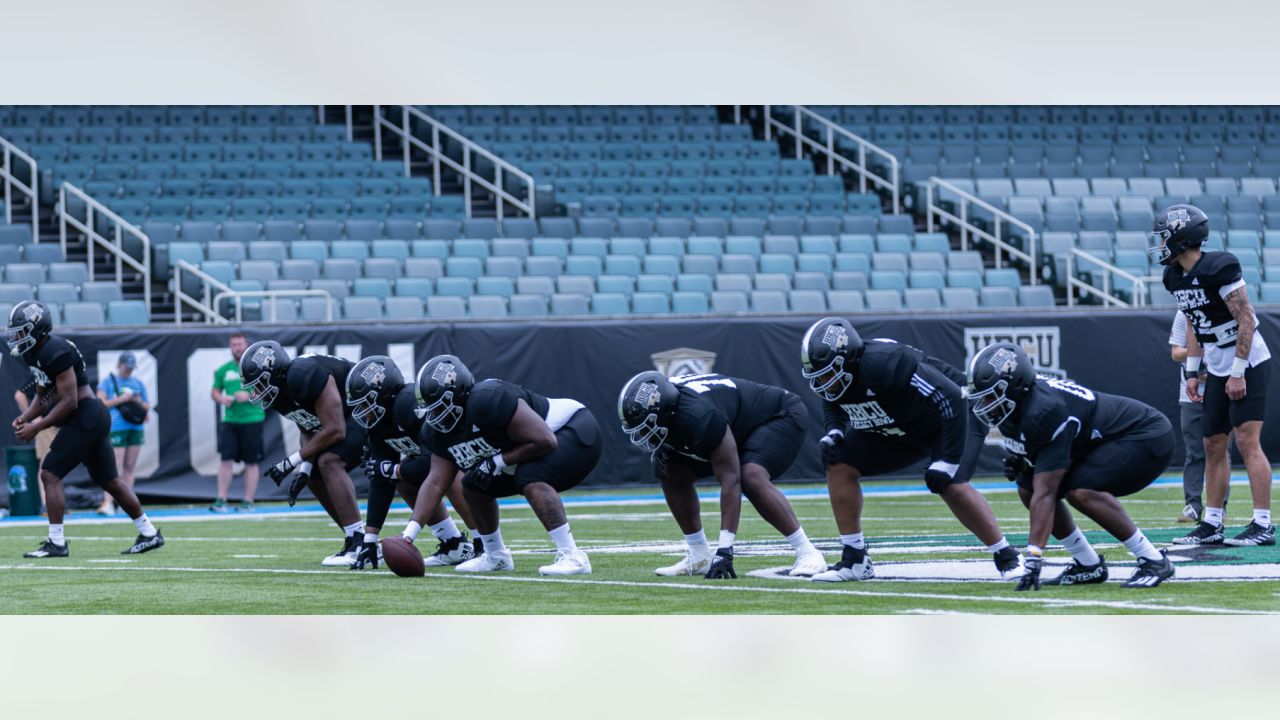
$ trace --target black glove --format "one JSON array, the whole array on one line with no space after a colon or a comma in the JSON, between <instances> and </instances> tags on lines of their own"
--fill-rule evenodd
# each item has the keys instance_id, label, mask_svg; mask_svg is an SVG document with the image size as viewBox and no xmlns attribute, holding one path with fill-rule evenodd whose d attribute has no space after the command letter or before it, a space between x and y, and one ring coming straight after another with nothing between
<instances>
[{"instance_id":1,"label":"black glove","mask_svg":"<svg viewBox=\"0 0 1280 720\"><path fill-rule=\"evenodd\" d=\"M375 569L379 568L378 551L378 542L363 542L358 550L356 560L350 569L357 570L362 570L367 566Z\"/></svg>"},{"instance_id":2,"label":"black glove","mask_svg":"<svg viewBox=\"0 0 1280 720\"><path fill-rule=\"evenodd\" d=\"M311 478L312 467L310 463L303 462L299 467L298 473L294 477L288 489L287 502L290 507L295 505L301 492L308 484Z\"/></svg>"},{"instance_id":3,"label":"black glove","mask_svg":"<svg viewBox=\"0 0 1280 720\"><path fill-rule=\"evenodd\" d=\"M733 567L733 553L732 548L722 548L717 550L710 566L705 576L708 579L737 579L736 573Z\"/></svg>"},{"instance_id":4,"label":"black glove","mask_svg":"<svg viewBox=\"0 0 1280 720\"><path fill-rule=\"evenodd\" d=\"M1015 591L1040 591L1041 585L1040 574L1043 562L1042 558L1038 556L1027 554L1024 559L1024 573L1015 588Z\"/></svg>"},{"instance_id":5,"label":"black glove","mask_svg":"<svg viewBox=\"0 0 1280 720\"><path fill-rule=\"evenodd\" d=\"M1008 454L1003 458L1004 474L1009 481L1016 482L1029 468L1029 464L1025 455Z\"/></svg>"},{"instance_id":6,"label":"black glove","mask_svg":"<svg viewBox=\"0 0 1280 720\"><path fill-rule=\"evenodd\" d=\"M837 454L837 449L844 444L845 439L844 432L839 429L833 429L823 436L819 441L820 456L827 465L834 464L838 459Z\"/></svg>"},{"instance_id":7,"label":"black glove","mask_svg":"<svg viewBox=\"0 0 1280 720\"><path fill-rule=\"evenodd\" d=\"M369 458L366 462L365 469L366 477L371 480L377 479L395 483L397 479L396 475L398 464L394 461Z\"/></svg>"},{"instance_id":8,"label":"black glove","mask_svg":"<svg viewBox=\"0 0 1280 720\"><path fill-rule=\"evenodd\" d=\"M286 458L273 466L268 470L267 475L274 482L276 486L280 486L293 470L297 467L290 458Z\"/></svg>"}]
</instances>

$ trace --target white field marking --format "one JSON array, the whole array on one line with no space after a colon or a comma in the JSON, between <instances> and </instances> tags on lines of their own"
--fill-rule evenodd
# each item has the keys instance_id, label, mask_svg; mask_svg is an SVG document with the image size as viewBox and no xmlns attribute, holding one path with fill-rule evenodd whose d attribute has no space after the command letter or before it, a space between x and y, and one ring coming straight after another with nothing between
<instances>
[{"instance_id":1,"label":"white field marking","mask_svg":"<svg viewBox=\"0 0 1280 720\"><path fill-rule=\"evenodd\" d=\"M232 558L241 559L266 559L279 558L279 555L269 554L236 554L231 556Z\"/></svg>"},{"instance_id":2,"label":"white field marking","mask_svg":"<svg viewBox=\"0 0 1280 720\"><path fill-rule=\"evenodd\" d=\"M964 616L975 615L979 615L979 613L923 608L913 608L899 611L895 614L918 615L959 615Z\"/></svg>"},{"instance_id":3,"label":"white field marking","mask_svg":"<svg viewBox=\"0 0 1280 720\"><path fill-rule=\"evenodd\" d=\"M890 561L875 564L876 579L888 581L958 583L987 582L1010 582L1009 578L1002 579L997 576L991 563L984 560L947 560L943 561ZM1172 582L1187 581L1233 581L1248 582L1280 580L1280 564L1242 564L1238 565L1180 565ZM747 575L769 580L802 581L807 580L786 575L790 565L749 571ZM1048 565L1065 567L1068 563L1059 562ZM1122 582L1125 578L1113 578L1108 582Z\"/></svg>"},{"instance_id":4,"label":"white field marking","mask_svg":"<svg viewBox=\"0 0 1280 720\"><path fill-rule=\"evenodd\" d=\"M428 572L425 577L448 580L568 584L689 591L848 596L853 597L907 598L955 602L972 602L1039 606L1048 609L1071 608L1095 608L1216 614L1263 615L1275 614L1264 611L1185 605L1166 605L1127 601L1084 600L1041 596L981 596L940 593L862 590L804 587L762 587L718 584L709 582L655 581L650 582L499 575L486 575L445 572ZM341 570L319 570L264 568L210 568L143 566L105 567L25 564L21 565L0 565L0 570L70 572L83 571L136 572L215 574L323 575L363 580L367 574ZM379 575L391 576L388 571Z\"/></svg>"},{"instance_id":5,"label":"white field marking","mask_svg":"<svg viewBox=\"0 0 1280 720\"><path fill-rule=\"evenodd\" d=\"M132 559L122 558L118 559L113 558L109 559L90 559L85 561L91 563L112 564L126 564L136 562Z\"/></svg>"}]
</instances>

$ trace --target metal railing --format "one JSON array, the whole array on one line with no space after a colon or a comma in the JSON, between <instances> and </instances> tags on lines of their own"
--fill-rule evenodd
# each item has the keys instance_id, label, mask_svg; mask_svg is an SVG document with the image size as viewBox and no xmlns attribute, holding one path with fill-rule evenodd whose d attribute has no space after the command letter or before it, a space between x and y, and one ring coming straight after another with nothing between
<instances>
[{"instance_id":1,"label":"metal railing","mask_svg":"<svg viewBox=\"0 0 1280 720\"><path fill-rule=\"evenodd\" d=\"M1068 307L1073 307L1076 303L1076 291L1079 290L1102 301L1104 305L1120 307L1142 307L1148 304L1148 285L1154 276L1143 276L1135 275L1113 264L1079 248L1072 248L1066 257ZM1097 287L1077 276L1077 258L1088 262L1102 272L1102 288ZM1113 276L1131 283L1132 293L1131 301L1125 301L1113 292Z\"/></svg>"},{"instance_id":2,"label":"metal railing","mask_svg":"<svg viewBox=\"0 0 1280 720\"><path fill-rule=\"evenodd\" d=\"M179 259L173 265L173 289L175 300L175 324L181 326L183 322L183 311L187 308L198 313L206 324L227 324L232 322L220 312L222 301L229 300L233 301L235 323L243 322L243 299L255 297L273 299L280 297L320 297L326 300L326 321L333 321L336 299L325 290L237 290L206 273L185 260ZM184 272L201 282L199 297L187 293L183 281ZM275 322L277 317L276 303L267 303L271 309L271 316L268 322Z\"/></svg>"},{"instance_id":3,"label":"metal railing","mask_svg":"<svg viewBox=\"0 0 1280 720\"><path fill-rule=\"evenodd\" d=\"M533 177L418 109L409 105L393 106L374 105L373 111L374 146L376 159L382 160L382 134L384 130L395 135L400 139L405 175L410 176L411 151L415 149L426 154L431 162L433 191L436 195L440 194L442 167L452 169L460 175L463 182L466 216L472 217L473 196L477 187L492 193L496 199L497 220L503 220L506 203L531 218L536 218L535 200L536 192ZM492 181L474 170L476 157L482 158L492 164L494 175ZM504 180L510 176L524 185L525 194L522 198L506 190ZM461 163L449 156L444 149L445 141L452 141L461 147ZM429 138L423 139L414 133L425 131ZM392 112L389 117L384 111L389 108Z\"/></svg>"},{"instance_id":4,"label":"metal railing","mask_svg":"<svg viewBox=\"0 0 1280 720\"><path fill-rule=\"evenodd\" d=\"M1036 231L1028 224L951 183L936 177L930 177L926 186L926 224L928 232L933 232L936 220L941 227L950 224L958 226L962 250L968 250L970 237L989 243L994 247L995 264L997 268L1003 268L1005 255L1024 261L1028 265L1031 285L1039 285L1038 239ZM1026 238L1027 246L1026 252L1007 241L1009 226L1022 230ZM984 229L973 222L970 211L974 206L990 214L991 230ZM954 212L941 206L939 196L943 190L954 195L957 207Z\"/></svg>"},{"instance_id":5,"label":"metal railing","mask_svg":"<svg viewBox=\"0 0 1280 720\"><path fill-rule=\"evenodd\" d=\"M31 219L33 243L39 243L39 170L35 159L4 138L0 137L0 179L3 183L4 214L6 223L12 223L14 190L28 197ZM29 183L19 179L15 160L25 163L29 172Z\"/></svg>"},{"instance_id":6,"label":"metal railing","mask_svg":"<svg viewBox=\"0 0 1280 720\"><path fill-rule=\"evenodd\" d=\"M64 258L67 250L68 226L85 235L89 278L96 279L96 248L105 249L114 259L115 282L123 284L126 266L140 274L143 286L144 302L150 319L152 307L151 245L149 237L138 227L130 223L71 183L64 181L59 187L58 200L55 211L59 221L59 235ZM73 198L84 204L85 217L82 221L67 211L67 198ZM141 255L140 260L129 253L124 244L126 237L136 241ZM97 230L98 220L105 221L109 229L110 238Z\"/></svg>"},{"instance_id":7,"label":"metal railing","mask_svg":"<svg viewBox=\"0 0 1280 720\"><path fill-rule=\"evenodd\" d=\"M858 174L860 192L866 193L869 183L877 188L884 189L890 193L892 213L898 215L901 211L899 179L900 175L900 163L894 155L801 105L783 106L764 105L763 109L764 123L764 139L771 140L775 129L779 135L790 135L795 143L795 158L802 158L804 148L826 157L828 174L835 174L837 167ZM888 177L882 176L868 165L868 154L885 159L888 165ZM837 142L840 138L856 143L856 159L845 156ZM774 118L772 112L773 107L789 108L792 118L789 124ZM804 122L809 121L818 127L818 137L814 138L805 133Z\"/></svg>"}]
</instances>

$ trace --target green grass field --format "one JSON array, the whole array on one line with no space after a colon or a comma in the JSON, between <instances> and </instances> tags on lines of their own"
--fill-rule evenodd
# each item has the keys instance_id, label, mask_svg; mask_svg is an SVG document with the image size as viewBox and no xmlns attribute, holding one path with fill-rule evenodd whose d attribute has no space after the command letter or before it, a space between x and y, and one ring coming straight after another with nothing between
<instances>
[{"instance_id":1,"label":"green grass field","mask_svg":"<svg viewBox=\"0 0 1280 720\"><path fill-rule=\"evenodd\" d=\"M1112 580L1102 587L1046 588L1038 593L1014 593L1012 582L997 580L990 557L933 496L868 494L864 524L879 577L872 581L831 585L746 574L789 565L792 557L784 541L745 504L736 562L738 581L655 577L653 568L673 562L683 553L680 534L661 501L610 502L610 494L583 492L572 496L593 503L568 505L574 535L591 556L593 575L568 578L540 578L536 567L552 560L550 541L527 507L503 507L503 536L515 552L516 571L489 576L463 576L448 568L430 569L426 578L402 580L383 568L360 572L322 568L318 562L340 546L340 535L327 518L314 513L260 513L249 516L214 516L199 513L156 519L169 543L159 551L133 558L119 555L136 532L126 518L68 524L71 558L28 562L20 557L44 536L44 526L0 523L0 611L17 614L73 613L78 614L454 614L921 613L1211 613L1280 612L1280 553L1277 548L1207 549L1175 554L1180 575L1155 590L1125 590L1118 583L1131 573L1131 558L1117 542L1088 522L1081 523L1112 566ZM1178 488L1155 487L1124 501L1133 516L1158 545L1189 527L1173 525L1181 503ZM803 526L832 563L838 556L836 532L827 501L814 486L786 487ZM1013 493L996 491L987 494L1012 543L1024 543L1028 517ZM716 504L704 500L704 520L712 537L717 526ZM408 513L395 510L383 536L401 528ZM1245 507L1232 507L1227 520L1238 531ZM1065 564L1067 555L1055 546L1049 561ZM428 554L435 543L425 535L419 542ZM1247 489L1235 490L1244 506Z\"/></svg>"}]
</instances>

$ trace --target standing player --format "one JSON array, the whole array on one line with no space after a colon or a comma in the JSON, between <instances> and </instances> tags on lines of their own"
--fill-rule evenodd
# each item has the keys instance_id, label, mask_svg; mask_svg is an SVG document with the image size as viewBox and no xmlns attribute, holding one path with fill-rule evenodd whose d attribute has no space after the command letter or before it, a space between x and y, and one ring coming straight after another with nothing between
<instances>
[{"instance_id":1,"label":"standing player","mask_svg":"<svg viewBox=\"0 0 1280 720\"><path fill-rule=\"evenodd\" d=\"M634 444L652 453L654 474L661 484L669 507L685 538L688 553L678 564L656 569L659 576L704 575L709 579L737 578L733 565L733 547L739 525L743 493L768 523L784 536L797 554L790 575L808 577L827 570L826 561L806 536L786 498L771 482L793 464L808 428L808 413L800 398L784 389L717 374L686 375L671 378L650 370L632 377L620 392L618 410L622 428ZM713 556L702 526L696 480L713 474L721 486L719 543Z\"/></svg>"},{"instance_id":2,"label":"standing player","mask_svg":"<svg viewBox=\"0 0 1280 720\"><path fill-rule=\"evenodd\" d=\"M296 424L301 434L300 450L272 467L267 474L278 486L296 471L297 475L289 486L289 504L293 504L303 487L309 487L327 512L344 533L344 544L340 551L322 561L324 566L349 567L355 563L363 538L364 525L360 518L355 489L348 472L360 464L365 438L363 429L346 415L342 391L353 364L345 359L327 355L306 354L292 360L277 341L261 341L249 346L241 357L240 374L250 401L264 409L273 409Z\"/></svg>"},{"instance_id":3,"label":"standing player","mask_svg":"<svg viewBox=\"0 0 1280 720\"><path fill-rule=\"evenodd\" d=\"M462 480L463 491L483 547L483 553L458 565L456 571L474 573L514 570L514 562L500 535L498 498L523 494L556 546L555 562L538 568L542 575L590 574L592 568L587 555L576 546L559 494L578 485L593 470L601 455L601 441L595 417L583 404L571 399L546 398L519 385L502 380L487 379L477 383L465 365L454 355L437 355L418 371L416 391L425 421L420 443L430 451L430 468L420 490L412 517L403 534L412 543L461 469L466 472Z\"/></svg>"},{"instance_id":4,"label":"standing player","mask_svg":"<svg viewBox=\"0 0 1280 720\"><path fill-rule=\"evenodd\" d=\"M843 547L841 561L812 579L830 582L869 579L875 575L861 529L863 497L859 478L901 470L926 459L930 462L923 478L928 489L942 498L957 519L991 551L1000 576L1018 571L1020 555L1007 541L986 499L969 484L985 440L985 429L969 420L961 387L966 382L962 372L910 346L879 339L865 344L848 320L827 317L811 326L801 342L802 371L812 390L822 398L826 433L820 441L831 501Z\"/></svg>"},{"instance_id":5,"label":"standing player","mask_svg":"<svg viewBox=\"0 0 1280 720\"><path fill-rule=\"evenodd\" d=\"M366 471L370 484L366 515L364 540L355 568L362 569L367 563L377 567L379 533L383 526L397 490L412 509L431 465L430 456L424 455L418 442L424 424L417 402L414 384L406 382L392 359L386 356L376 355L362 359L348 375L345 387L346 400L352 419L367 431ZM438 502L427 521L427 527L438 540L437 550L424 560L427 566L456 565L474 557L474 546L465 532L459 530L442 502ZM472 527L469 510L463 497L460 479L456 476L447 493L452 504L467 525Z\"/></svg>"},{"instance_id":6,"label":"standing player","mask_svg":"<svg viewBox=\"0 0 1280 720\"><path fill-rule=\"evenodd\" d=\"M134 543L121 554L143 553L164 546L164 538L149 520L134 492L119 481L110 435L110 414L90 388L85 361L73 342L52 334L52 321L47 307L39 301L22 301L14 307L9 317L6 341L12 355L20 358L29 368L36 380L37 392L29 407L11 423L17 439L28 443L47 427L60 427L41 466L40 477L45 493L49 524L48 538L35 550L24 554L26 558L66 557L70 554L64 528L65 499L62 478L83 463L91 477L132 519L139 533Z\"/></svg>"},{"instance_id":7,"label":"standing player","mask_svg":"<svg viewBox=\"0 0 1280 720\"><path fill-rule=\"evenodd\" d=\"M999 429L1011 458L1005 461L1010 475L1017 480L1020 498L1031 512L1025 571L1016 590L1039 590L1044 548L1051 533L1073 554L1074 563L1050 584L1085 584L1106 582L1106 564L1084 539L1063 499L1121 541L1137 560L1137 569L1123 587L1152 588L1174 575L1174 567L1162 551L1157 551L1128 515L1116 498L1140 492L1167 469L1175 444L1172 426L1163 414L1136 400L1096 392L1067 380L1037 377L1030 359L1018 344L996 343L976 353L968 369L969 395L976 418Z\"/></svg>"},{"instance_id":8,"label":"standing player","mask_svg":"<svg viewBox=\"0 0 1280 720\"><path fill-rule=\"evenodd\" d=\"M1227 252L1205 252L1200 249L1208 235L1208 217L1194 205L1171 205L1156 218L1151 254L1164 266L1163 284L1175 298L1188 323L1187 355L1184 373L1189 399L1202 402L1206 473L1203 516L1194 531L1173 541L1178 544L1254 546L1275 544L1275 529L1271 519L1270 501L1272 473L1260 442L1270 372L1269 351L1257 329L1257 322L1237 257ZM1253 521L1234 538L1224 538L1224 505L1230 477L1228 438L1232 430L1247 469L1253 501ZM1203 364L1209 375L1201 396L1198 374Z\"/></svg>"}]
</instances>

